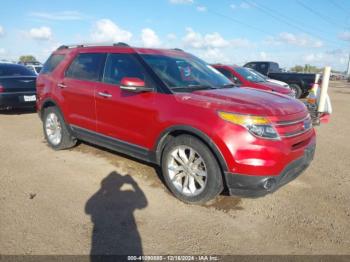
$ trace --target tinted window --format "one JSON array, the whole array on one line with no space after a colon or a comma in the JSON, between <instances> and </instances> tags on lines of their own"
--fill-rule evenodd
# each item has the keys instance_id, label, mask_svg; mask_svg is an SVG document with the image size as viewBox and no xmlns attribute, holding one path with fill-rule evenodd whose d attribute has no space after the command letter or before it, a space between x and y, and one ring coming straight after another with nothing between
<instances>
[{"instance_id":1,"label":"tinted window","mask_svg":"<svg viewBox=\"0 0 350 262\"><path fill-rule=\"evenodd\" d=\"M98 81L100 78L100 74L101 68L103 65L105 54L99 53L88 53L84 54L79 54L73 61L66 72L65 76L71 78L92 81Z\"/></svg>"},{"instance_id":2,"label":"tinted window","mask_svg":"<svg viewBox=\"0 0 350 262\"><path fill-rule=\"evenodd\" d=\"M148 87L150 83L143 68L136 59L136 58L129 54L110 54L107 58L104 73L103 82L119 85L123 77L129 77L138 78L145 81Z\"/></svg>"},{"instance_id":3,"label":"tinted window","mask_svg":"<svg viewBox=\"0 0 350 262\"><path fill-rule=\"evenodd\" d=\"M232 83L218 71L214 68L203 61L193 56L162 55L143 54L141 56L144 60L167 86L174 91L183 92L192 91L198 88L219 88Z\"/></svg>"},{"instance_id":4,"label":"tinted window","mask_svg":"<svg viewBox=\"0 0 350 262\"><path fill-rule=\"evenodd\" d=\"M35 66L35 70L39 73L42 69L42 67L40 66Z\"/></svg>"},{"instance_id":5,"label":"tinted window","mask_svg":"<svg viewBox=\"0 0 350 262\"><path fill-rule=\"evenodd\" d=\"M230 79L234 78L233 77L232 73L225 69L221 68L215 68L228 78Z\"/></svg>"},{"instance_id":6,"label":"tinted window","mask_svg":"<svg viewBox=\"0 0 350 262\"><path fill-rule=\"evenodd\" d=\"M279 67L277 63L271 63L270 66L270 72L279 72L280 71Z\"/></svg>"},{"instance_id":7,"label":"tinted window","mask_svg":"<svg viewBox=\"0 0 350 262\"><path fill-rule=\"evenodd\" d=\"M49 58L45 63L40 73L45 74L51 73L59 64L64 58L64 55L60 54L54 54L49 57Z\"/></svg>"},{"instance_id":8,"label":"tinted window","mask_svg":"<svg viewBox=\"0 0 350 262\"><path fill-rule=\"evenodd\" d=\"M258 64L259 68L255 69L258 71L262 73L263 74L267 74L268 72L268 63L262 63Z\"/></svg>"},{"instance_id":9,"label":"tinted window","mask_svg":"<svg viewBox=\"0 0 350 262\"><path fill-rule=\"evenodd\" d=\"M256 69L257 65L254 63L249 63L244 66L246 67L250 67L248 68Z\"/></svg>"},{"instance_id":10,"label":"tinted window","mask_svg":"<svg viewBox=\"0 0 350 262\"><path fill-rule=\"evenodd\" d=\"M12 64L0 64L0 76L35 76L35 73L30 70L24 66L20 65Z\"/></svg>"}]
</instances>

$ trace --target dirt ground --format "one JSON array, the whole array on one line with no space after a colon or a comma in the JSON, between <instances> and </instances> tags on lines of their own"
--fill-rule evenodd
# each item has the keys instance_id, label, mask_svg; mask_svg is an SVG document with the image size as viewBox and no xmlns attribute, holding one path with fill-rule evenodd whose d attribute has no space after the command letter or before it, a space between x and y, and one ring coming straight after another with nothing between
<instances>
[{"instance_id":1,"label":"dirt ground","mask_svg":"<svg viewBox=\"0 0 350 262\"><path fill-rule=\"evenodd\" d=\"M41 123L36 113L28 112L0 113L0 254L87 254L91 252L111 254L129 254L142 252L146 254L303 254L350 254L350 84L345 82L331 82L330 94L332 99L334 110L330 123L317 128L317 148L315 158L308 170L295 180L271 195L256 199L244 199L222 196L204 206L190 206L179 201L169 193L158 177L153 167L111 152L85 144L66 151L52 151L44 141Z\"/></svg>"}]
</instances>

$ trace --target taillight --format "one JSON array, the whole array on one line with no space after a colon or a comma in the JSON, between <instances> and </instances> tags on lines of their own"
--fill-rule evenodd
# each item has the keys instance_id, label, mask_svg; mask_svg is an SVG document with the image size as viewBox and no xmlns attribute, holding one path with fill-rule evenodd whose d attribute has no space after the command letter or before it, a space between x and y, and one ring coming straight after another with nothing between
<instances>
[{"instance_id":1,"label":"taillight","mask_svg":"<svg viewBox=\"0 0 350 262\"><path fill-rule=\"evenodd\" d=\"M0 93L3 93L4 92L4 88L1 84L0 86Z\"/></svg>"}]
</instances>

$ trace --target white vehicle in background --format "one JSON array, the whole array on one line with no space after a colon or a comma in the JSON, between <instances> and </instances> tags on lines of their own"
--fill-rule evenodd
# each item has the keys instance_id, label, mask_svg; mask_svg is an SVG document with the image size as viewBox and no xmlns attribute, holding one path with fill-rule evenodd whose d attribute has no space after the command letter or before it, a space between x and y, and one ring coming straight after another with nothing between
<instances>
[{"instance_id":1,"label":"white vehicle in background","mask_svg":"<svg viewBox=\"0 0 350 262\"><path fill-rule=\"evenodd\" d=\"M290 89L293 91L294 95L295 98L296 96L295 91L286 83L278 80L272 79L251 68L247 67L247 69L251 71L253 73L264 79L265 81L273 83Z\"/></svg>"}]
</instances>

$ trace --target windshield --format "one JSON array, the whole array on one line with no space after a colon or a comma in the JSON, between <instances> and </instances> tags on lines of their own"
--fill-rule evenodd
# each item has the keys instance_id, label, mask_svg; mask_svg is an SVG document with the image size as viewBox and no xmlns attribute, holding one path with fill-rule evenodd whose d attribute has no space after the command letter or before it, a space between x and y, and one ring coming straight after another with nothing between
<instances>
[{"instance_id":1,"label":"windshield","mask_svg":"<svg viewBox=\"0 0 350 262\"><path fill-rule=\"evenodd\" d=\"M193 56L185 57L180 57L165 55L157 55L143 54L141 56L146 62L168 87L174 91L179 92L189 92L198 89L207 89L227 87L232 85L231 81L228 79L218 71L203 61Z\"/></svg>"},{"instance_id":2,"label":"windshield","mask_svg":"<svg viewBox=\"0 0 350 262\"><path fill-rule=\"evenodd\" d=\"M248 70L252 72L252 73L257 75L262 78L266 81L267 81L268 77L253 69L248 68Z\"/></svg>"},{"instance_id":3,"label":"windshield","mask_svg":"<svg viewBox=\"0 0 350 262\"><path fill-rule=\"evenodd\" d=\"M256 73L246 68L242 67L235 67L234 70L245 79L252 82L265 82L267 81Z\"/></svg>"}]
</instances>

